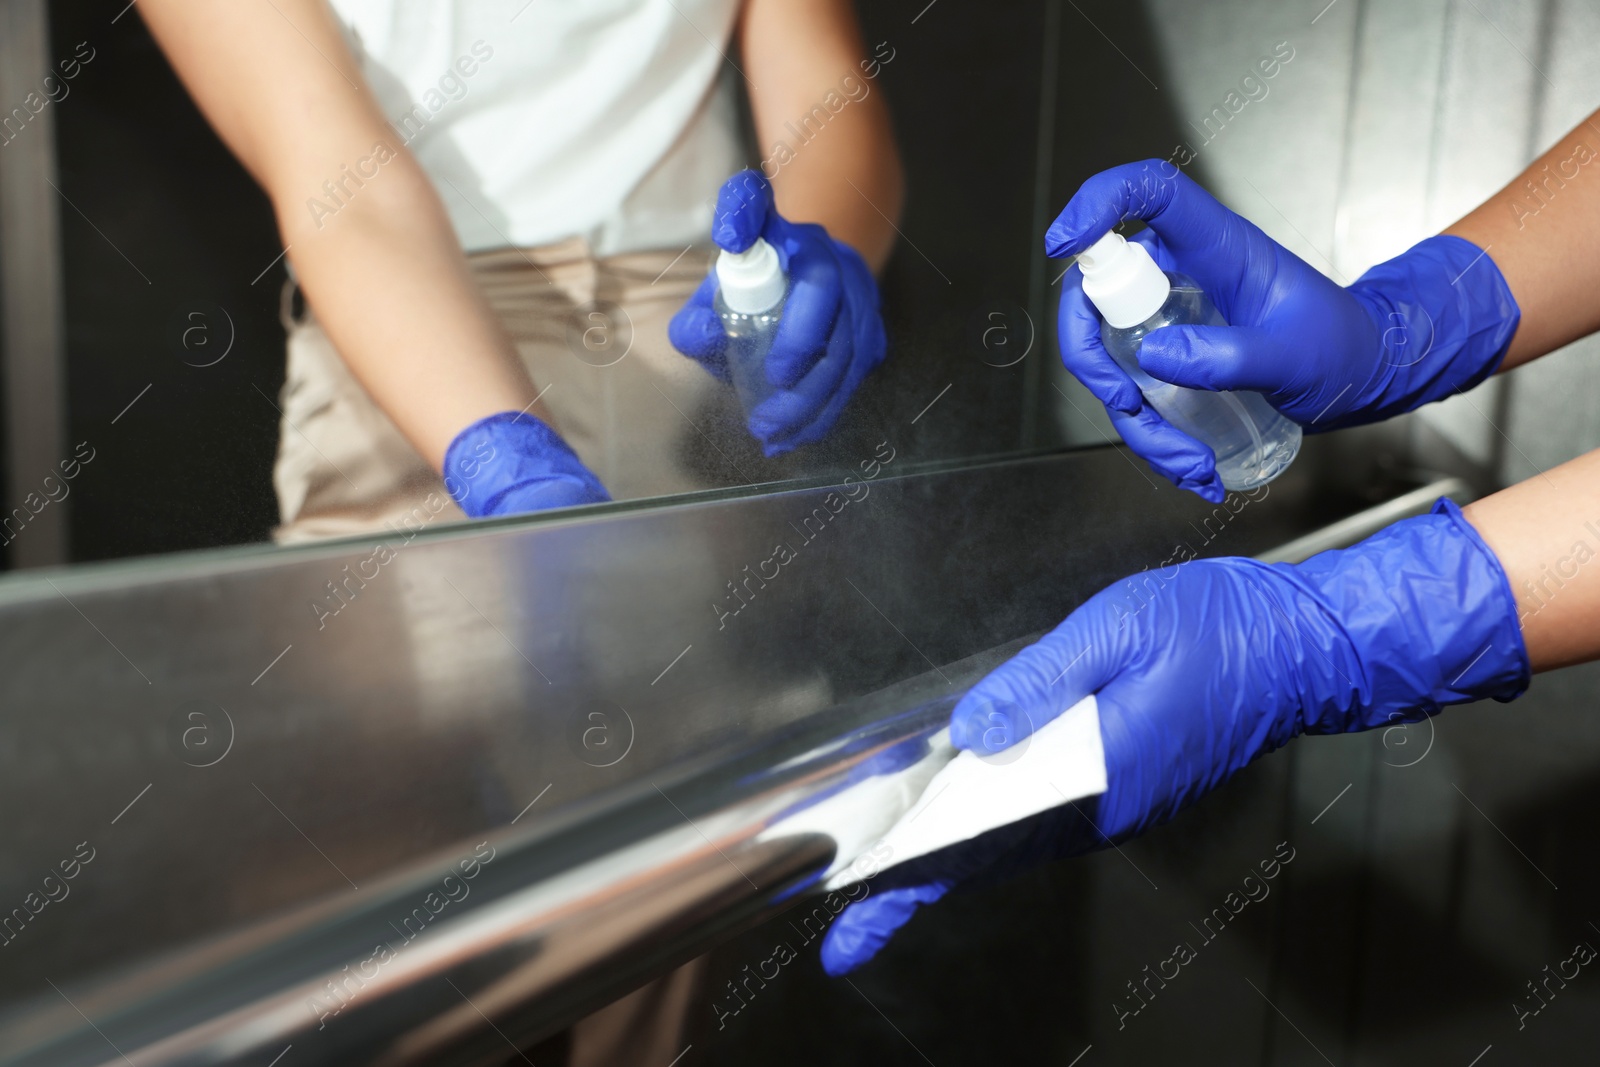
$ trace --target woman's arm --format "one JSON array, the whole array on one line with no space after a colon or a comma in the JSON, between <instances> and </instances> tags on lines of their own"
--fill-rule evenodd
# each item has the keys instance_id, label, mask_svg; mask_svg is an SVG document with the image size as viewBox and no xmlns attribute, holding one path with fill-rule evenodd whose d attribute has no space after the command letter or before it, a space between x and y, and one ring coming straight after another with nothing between
<instances>
[{"instance_id":1,"label":"woman's arm","mask_svg":"<svg viewBox=\"0 0 1600 1067\"><path fill-rule=\"evenodd\" d=\"M1600 329L1600 126L1600 111L1575 128L1508 185L1445 231L1483 247L1503 273L1521 310L1521 321L1500 370L1516 367ZM1511 583L1532 668L1539 671L1600 658L1600 452L1591 452L1465 507L1464 514L1496 554Z\"/></svg>"},{"instance_id":2,"label":"woman's arm","mask_svg":"<svg viewBox=\"0 0 1600 1067\"><path fill-rule=\"evenodd\" d=\"M1600 452L1596 450L1464 507L1463 514L1494 551L1511 584L1532 669L1537 672L1600 658Z\"/></svg>"},{"instance_id":3,"label":"woman's arm","mask_svg":"<svg viewBox=\"0 0 1600 1067\"><path fill-rule=\"evenodd\" d=\"M892 247L903 198L903 174L882 91L868 72L881 69L866 59L851 0L748 0L743 16L740 42L764 172L772 181L779 213L796 222L820 222L832 236L854 247L875 271L882 268ZM775 151L781 141L791 152Z\"/></svg>"},{"instance_id":4,"label":"woman's arm","mask_svg":"<svg viewBox=\"0 0 1600 1067\"><path fill-rule=\"evenodd\" d=\"M1600 329L1600 254L1600 111L1577 126L1507 186L1443 232L1466 239L1486 250L1504 275L1521 310L1521 322L1500 368L1507 371Z\"/></svg>"},{"instance_id":5,"label":"woman's arm","mask_svg":"<svg viewBox=\"0 0 1600 1067\"><path fill-rule=\"evenodd\" d=\"M138 8L181 80L217 132L269 195L294 269L319 320L357 379L429 463L441 470L446 449L460 429L491 414L520 410L547 417L533 402L537 395L509 340L475 286L443 207L429 180L386 121L323 0L238 0L225 4L146 0ZM333 205L326 182L343 183L337 212L314 216L309 201ZM359 167L373 176L355 181L345 176Z\"/></svg>"}]
</instances>

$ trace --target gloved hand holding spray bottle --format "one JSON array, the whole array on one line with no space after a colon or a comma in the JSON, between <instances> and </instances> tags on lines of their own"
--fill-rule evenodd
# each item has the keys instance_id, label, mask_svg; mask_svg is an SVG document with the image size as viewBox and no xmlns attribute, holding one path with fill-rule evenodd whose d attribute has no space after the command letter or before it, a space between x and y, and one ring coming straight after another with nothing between
<instances>
[{"instance_id":1,"label":"gloved hand holding spray bottle","mask_svg":"<svg viewBox=\"0 0 1600 1067\"><path fill-rule=\"evenodd\" d=\"M771 183L757 171L746 170L731 177L720 189L710 236L723 251L710 275L670 322L669 337L675 347L717 377L734 385L751 432L770 458L820 440L830 432L864 379L884 361L887 347L876 282L861 254L817 224L791 222L778 212Z\"/></svg>"},{"instance_id":2,"label":"gloved hand holding spray bottle","mask_svg":"<svg viewBox=\"0 0 1600 1067\"><path fill-rule=\"evenodd\" d=\"M1260 393L1197 390L1155 379L1139 365L1138 352L1145 337L1154 330L1173 325L1226 326L1226 322L1196 282L1182 274L1162 272L1143 245L1127 242L1121 235L1110 231L1078 255L1077 263L1083 274L1083 292L1103 317L1101 340L1114 361L1131 376L1149 405L1175 429L1208 446L1214 454L1216 472L1224 489L1242 492L1266 484L1287 468L1299 451L1302 428L1276 411Z\"/></svg>"},{"instance_id":3,"label":"gloved hand holding spray bottle","mask_svg":"<svg viewBox=\"0 0 1600 1067\"><path fill-rule=\"evenodd\" d=\"M1294 565L1227 557L1196 560L1148 574L1157 585L1148 602L1115 583L1080 605L1060 626L973 686L953 710L949 736L957 748L991 753L1018 742L1090 693L1096 694L1106 767L1106 793L1017 823L891 871L831 923L822 948L822 965L834 975L862 966L918 911L954 888L1123 840L1169 819L1257 759L1298 736L1390 728L1474 699L1512 700L1527 688L1532 668L1511 583L1494 550L1456 504L1441 499L1430 514L1401 520L1350 548L1326 551ZM1216 500L1230 477L1226 434L1207 439L1206 410L1232 434L1222 390L1249 390L1234 395L1280 471L1299 440L1264 414L1266 406L1313 431L1376 421L1471 388L1501 365L1522 315L1508 283L1487 250L1453 234L1431 236L1341 288L1160 160L1106 170L1084 184L1045 235L1050 256L1083 255L1063 287L1059 335L1063 363L1102 401L1124 440L1172 482ZM1109 229L1133 217L1150 227L1123 247Z\"/></svg>"},{"instance_id":4,"label":"gloved hand holding spray bottle","mask_svg":"<svg viewBox=\"0 0 1600 1067\"><path fill-rule=\"evenodd\" d=\"M1153 160L1116 167L1088 179L1051 226L1045 238L1047 256L1089 255L1065 275L1059 313L1060 350L1064 366L1102 402L1122 439L1164 477L1215 502L1224 496L1223 456L1168 419L1160 391L1141 396L1141 385L1233 392L1248 411L1264 411L1247 392L1259 393L1273 409L1311 434L1378 421L1471 388L1493 373L1515 328L1518 308L1484 250L1454 235L1434 235L1342 287L1225 206L1169 163ZM1134 218L1148 227L1127 240L1129 255L1136 245L1156 265L1183 288L1197 287L1218 310L1220 320L1196 313L1162 326L1138 324L1132 345L1116 332L1126 320L1098 290L1118 288L1106 276L1141 274L1101 251L1109 230ZM1258 424L1264 444L1276 434Z\"/></svg>"}]
</instances>

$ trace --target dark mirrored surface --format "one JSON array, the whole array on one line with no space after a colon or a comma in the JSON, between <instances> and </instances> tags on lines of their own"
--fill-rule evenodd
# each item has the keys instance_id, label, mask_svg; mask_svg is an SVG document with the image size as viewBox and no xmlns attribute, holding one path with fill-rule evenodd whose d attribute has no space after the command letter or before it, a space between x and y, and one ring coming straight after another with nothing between
<instances>
[{"instance_id":1,"label":"dark mirrored surface","mask_svg":"<svg viewBox=\"0 0 1600 1067\"><path fill-rule=\"evenodd\" d=\"M512 193L464 178L474 161L449 151L458 121L477 120L499 69L547 69L519 50L527 32L513 4L498 27L487 8L436 41L416 17L383 28L367 8L331 11L402 148L421 158L494 318L519 347L553 420L615 499L638 503L704 490L768 491L778 483L859 473L891 426L902 458L918 465L1102 443L1115 437L1099 407L1055 357L1055 297L1065 265L1044 258L1040 237L1052 215L1089 174L1134 158L1168 159L1319 268L1342 281L1445 224L1510 175L1541 134L1575 120L1587 98L1575 76L1548 85L1520 55L1488 82L1468 76L1480 43L1456 22L1426 63L1380 64L1368 79L1353 66L1365 46L1339 11L1316 20L1240 3L1200 16L1178 4L1060 6L1042 1L965 19L909 4L863 4L849 40L861 57L818 82L815 102L762 106L740 33L708 7L671 15L698 45L726 45L705 73L706 104L686 111L702 147L699 168L673 170L672 243L637 219L533 244L513 239ZM291 271L280 213L207 122L135 7L19 4L7 85L20 102L6 139L7 501L4 553L9 565L136 556L217 545L370 533L460 521L443 484L348 371ZM734 389L676 350L665 331L714 262L709 223L726 170L745 163L773 176L780 202L836 217L838 230L872 234L885 358L848 393L817 440L767 456ZM1491 477L1523 476L1595 441L1593 421L1569 400L1588 389L1587 361L1563 355L1418 417L1456 461ZM373 188L337 175L344 189L307 188L291 204L327 238ZM1511 4L1496 23L1525 54L1554 17ZM473 74L417 82L433 52L461 44ZM1409 8L1384 15L1402 40L1437 14ZM877 172L895 197L866 196L850 161ZM855 145L851 122L885 123L879 144ZM1478 137L1472 117L1487 107L1497 116L1493 144Z\"/></svg>"},{"instance_id":2,"label":"dark mirrored surface","mask_svg":"<svg viewBox=\"0 0 1600 1067\"><path fill-rule=\"evenodd\" d=\"M496 118L487 99L517 63L561 93L574 90L527 42L538 12L480 12L435 42L418 16L386 21L357 4L333 11L397 142L423 163L495 319L515 343L554 423L617 500L637 500L857 472L892 424L905 460L943 462L1108 440L1098 406L1062 372L1053 354L1053 285L1061 270L1043 258L1043 226L1084 176L1179 136L1166 107L1091 107L1077 86L1088 81L1109 99L1142 91L1157 64L1143 12L1107 4L1092 20L1135 52L1070 50L1087 22L1034 4L971 21L866 4L850 46L860 55L825 78L815 69L775 104L781 74L759 77L759 58L716 3L675 14L672 34L724 52L704 79L708 101L680 117L699 156L657 145L675 171L632 192L622 216L537 242L515 240L520 211L544 235L564 217L589 219L618 192L599 188L540 214L522 201L595 171L570 129L562 153L528 132L511 151L553 159L523 190L492 186L494 156L450 146ZM312 301L293 264L316 246L285 249L284 228L311 219L317 241L347 240L340 230L389 175L332 174L329 187L274 194L279 210L222 143L136 10L109 5L49 5L41 70L56 95L10 146L39 148L38 164L9 180L20 211L43 212L59 238L59 389L12 411L13 452L38 471L11 479L19 507L9 549L13 562L99 559L253 541L309 539L460 520L442 485L342 359ZM774 455L755 436L738 392L672 346L666 327L712 268L711 209L724 178L746 163L768 175L798 222L815 215L858 243L876 267L882 364L841 390L816 439ZM47 324L17 338L14 363L47 362L49 308L22 301L15 313ZM435 51L447 81L442 94L416 80ZM474 75L450 74L457 43ZM611 145L623 134L597 125L592 138ZM360 321L381 333L381 310Z\"/></svg>"}]
</instances>

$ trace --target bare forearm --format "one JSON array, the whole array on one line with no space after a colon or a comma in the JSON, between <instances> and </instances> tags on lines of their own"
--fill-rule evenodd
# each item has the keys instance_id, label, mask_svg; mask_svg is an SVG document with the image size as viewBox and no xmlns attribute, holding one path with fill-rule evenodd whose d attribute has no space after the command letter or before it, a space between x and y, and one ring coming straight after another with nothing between
<instances>
[{"instance_id":1,"label":"bare forearm","mask_svg":"<svg viewBox=\"0 0 1600 1067\"><path fill-rule=\"evenodd\" d=\"M1600 150L1600 115L1599 111L1579 125L1512 182L1446 231L1484 248L1506 278L1523 314L1501 369L1510 369L1600 329L1600 303L1594 296L1600 281Z\"/></svg>"},{"instance_id":2,"label":"bare forearm","mask_svg":"<svg viewBox=\"0 0 1600 1067\"><path fill-rule=\"evenodd\" d=\"M475 288L439 198L413 158L398 144L324 0L238 0L225 4L196 4L183 0L143 0L138 8L174 68L214 128L271 197L291 262L323 326L359 381L423 456L438 469L453 435L475 420L501 411L523 409L537 395L510 342Z\"/></svg>"},{"instance_id":3,"label":"bare forearm","mask_svg":"<svg viewBox=\"0 0 1600 1067\"><path fill-rule=\"evenodd\" d=\"M891 146L884 150L886 142L863 128L841 129L833 152L802 155L772 179L779 212L791 220L821 222L831 235L855 248L875 271L881 270L893 247L903 196L899 159Z\"/></svg>"},{"instance_id":4,"label":"bare forearm","mask_svg":"<svg viewBox=\"0 0 1600 1067\"><path fill-rule=\"evenodd\" d=\"M445 452L456 433L479 418L511 409L545 415L538 407L528 408L537 394L510 341L475 286L445 213L425 176L408 155L396 155L334 215L313 222L304 198L289 190L275 198L280 227L309 304L355 377L430 464L441 470Z\"/></svg>"},{"instance_id":5,"label":"bare forearm","mask_svg":"<svg viewBox=\"0 0 1600 1067\"><path fill-rule=\"evenodd\" d=\"M752 110L765 171L772 180L779 210L793 221L822 223L834 237L855 247L874 270L880 269L892 249L903 198L903 173L883 95L875 80L882 63L865 55L850 0L750 0L744 13L741 42L749 77Z\"/></svg>"},{"instance_id":6,"label":"bare forearm","mask_svg":"<svg viewBox=\"0 0 1600 1067\"><path fill-rule=\"evenodd\" d=\"M1596 450L1467 506L1463 513L1498 556L1516 596L1523 634L1535 672L1600 658L1600 452Z\"/></svg>"}]
</instances>

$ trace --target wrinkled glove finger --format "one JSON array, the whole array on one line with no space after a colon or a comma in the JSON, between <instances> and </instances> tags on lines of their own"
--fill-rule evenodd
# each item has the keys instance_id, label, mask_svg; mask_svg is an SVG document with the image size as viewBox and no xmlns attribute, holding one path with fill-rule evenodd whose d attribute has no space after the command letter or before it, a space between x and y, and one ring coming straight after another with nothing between
<instances>
[{"instance_id":1,"label":"wrinkled glove finger","mask_svg":"<svg viewBox=\"0 0 1600 1067\"><path fill-rule=\"evenodd\" d=\"M1047 255L1054 257L1075 255L1127 219L1142 219L1180 258L1186 253L1226 245L1226 232L1238 217L1167 161L1148 160L1119 166L1094 175L1080 187L1047 230L1045 240Z\"/></svg>"},{"instance_id":2,"label":"wrinkled glove finger","mask_svg":"<svg viewBox=\"0 0 1600 1067\"><path fill-rule=\"evenodd\" d=\"M478 420L461 431L447 449L444 464L444 481L447 491L467 515L474 518L601 502L611 499L602 484L554 429L540 419L522 412L504 412Z\"/></svg>"},{"instance_id":3,"label":"wrinkled glove finger","mask_svg":"<svg viewBox=\"0 0 1600 1067\"><path fill-rule=\"evenodd\" d=\"M950 741L957 747L985 754L1000 751L1027 737L1090 694L1097 693L1113 682L1136 657L1151 650L1129 647L1132 631L1123 625L1125 589L1112 585L1089 599L1048 634L987 675L964 696L952 712ZM1101 708L1102 724L1107 716Z\"/></svg>"},{"instance_id":4,"label":"wrinkled glove finger","mask_svg":"<svg viewBox=\"0 0 1600 1067\"><path fill-rule=\"evenodd\" d=\"M833 420L842 409L854 387L865 374L864 369L854 383L850 382L853 369L853 330L848 320L839 322L827 341L824 354L792 388L780 388L751 410L748 424L751 433L761 442L768 457L789 451L821 436L831 427L831 421L803 440L799 439L802 432L814 427L831 407Z\"/></svg>"},{"instance_id":5,"label":"wrinkled glove finger","mask_svg":"<svg viewBox=\"0 0 1600 1067\"><path fill-rule=\"evenodd\" d=\"M1147 227L1136 233L1126 236L1128 242L1142 245L1149 253L1156 264L1165 272L1182 272L1172 254L1155 231Z\"/></svg>"},{"instance_id":6,"label":"wrinkled glove finger","mask_svg":"<svg viewBox=\"0 0 1600 1067\"><path fill-rule=\"evenodd\" d=\"M849 336L848 367L842 379L829 386L820 409L806 422L803 415L797 418L805 423L789 436L776 432L763 440L765 453L770 457L819 440L829 434L864 380L884 362L887 350L887 335L878 307L876 287L864 262L848 248L839 245L847 293L853 293L841 310L845 318L836 324L828 355L803 379L797 389L807 389L813 377L818 378L818 392L832 374L823 375L827 363L835 358L831 353L843 337Z\"/></svg>"},{"instance_id":7,"label":"wrinkled glove finger","mask_svg":"<svg viewBox=\"0 0 1600 1067\"><path fill-rule=\"evenodd\" d=\"M506 515L606 502L612 499L596 478L573 475L552 475L518 483L497 494L489 503L488 515Z\"/></svg>"},{"instance_id":8,"label":"wrinkled glove finger","mask_svg":"<svg viewBox=\"0 0 1600 1067\"><path fill-rule=\"evenodd\" d=\"M713 309L713 302L716 291L716 275L712 274L702 281L695 292L669 322L668 331L669 342L682 354L698 362L719 379L727 382L726 347L727 339L720 320Z\"/></svg>"},{"instance_id":9,"label":"wrinkled glove finger","mask_svg":"<svg viewBox=\"0 0 1600 1067\"><path fill-rule=\"evenodd\" d=\"M846 907L831 924L824 938L820 954L824 972L835 977L849 973L872 959L894 934L910 920L920 906L938 901L950 888L948 883L937 882L932 884L881 891Z\"/></svg>"},{"instance_id":10,"label":"wrinkled glove finger","mask_svg":"<svg viewBox=\"0 0 1600 1067\"><path fill-rule=\"evenodd\" d=\"M884 361L887 350L886 332L880 310L880 298L876 281L865 261L854 249L840 242L834 242L835 251L839 258L847 301L852 310L852 317L855 334L855 349L857 362L865 363L868 374Z\"/></svg>"},{"instance_id":11,"label":"wrinkled glove finger","mask_svg":"<svg viewBox=\"0 0 1600 1067\"><path fill-rule=\"evenodd\" d=\"M1058 329L1060 352L1064 366L1109 410L1131 414L1143 406L1143 398L1135 382L1112 358L1101 340L1101 319L1082 290L1082 271L1075 266L1065 275L1058 313Z\"/></svg>"},{"instance_id":12,"label":"wrinkled glove finger","mask_svg":"<svg viewBox=\"0 0 1600 1067\"><path fill-rule=\"evenodd\" d=\"M789 261L790 288L774 338L765 360L766 380L781 389L794 388L801 379L810 373L827 350L845 312L846 292L838 258L826 237L819 240L807 239L799 242Z\"/></svg>"},{"instance_id":13,"label":"wrinkled glove finger","mask_svg":"<svg viewBox=\"0 0 1600 1067\"><path fill-rule=\"evenodd\" d=\"M821 410L808 422L786 437L774 437L763 442L764 455L771 458L823 439L831 432L862 380L866 377L869 368L859 362L852 362L849 366L845 380L828 398Z\"/></svg>"},{"instance_id":14,"label":"wrinkled glove finger","mask_svg":"<svg viewBox=\"0 0 1600 1067\"><path fill-rule=\"evenodd\" d=\"M1274 395L1295 396L1302 406L1314 402L1321 392L1316 381L1308 381L1305 366L1295 349L1267 330L1253 327L1178 325L1153 330L1145 339L1139 351L1139 366L1160 380L1187 387L1210 390L1249 390Z\"/></svg>"},{"instance_id":15,"label":"wrinkled glove finger","mask_svg":"<svg viewBox=\"0 0 1600 1067\"><path fill-rule=\"evenodd\" d=\"M991 672L961 699L952 713L950 740L955 747L986 755L999 752L1025 739L1100 686L1106 677L1091 669L1102 664L1102 659L1090 657L1097 628L1081 608L1046 636Z\"/></svg>"},{"instance_id":16,"label":"wrinkled glove finger","mask_svg":"<svg viewBox=\"0 0 1600 1067\"><path fill-rule=\"evenodd\" d=\"M770 183L758 170L746 169L727 179L719 190L711 232L712 239L720 247L731 252L744 252L762 233L770 216L776 216L773 191Z\"/></svg>"},{"instance_id":17,"label":"wrinkled glove finger","mask_svg":"<svg viewBox=\"0 0 1600 1067\"><path fill-rule=\"evenodd\" d=\"M1222 501L1225 492L1215 468L1215 455L1209 447L1170 425L1147 403L1132 415L1110 412L1112 424L1127 445L1148 462L1152 469L1182 489L1189 490L1214 503Z\"/></svg>"}]
</instances>

